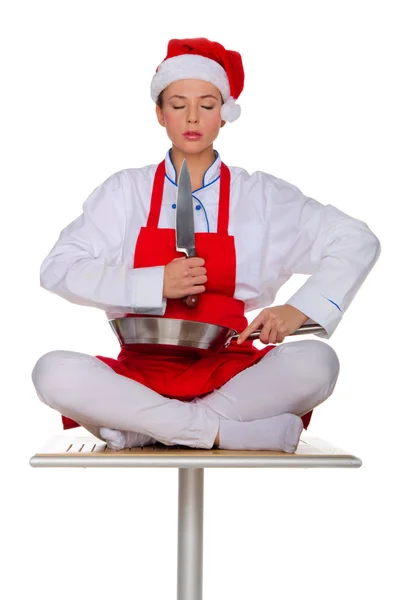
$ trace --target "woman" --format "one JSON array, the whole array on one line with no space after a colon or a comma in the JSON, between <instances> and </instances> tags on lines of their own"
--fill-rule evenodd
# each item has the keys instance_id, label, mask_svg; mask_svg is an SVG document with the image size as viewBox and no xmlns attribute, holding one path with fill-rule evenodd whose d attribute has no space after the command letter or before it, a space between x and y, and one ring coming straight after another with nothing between
<instances>
[{"instance_id":1,"label":"woman","mask_svg":"<svg viewBox=\"0 0 397 600\"><path fill-rule=\"evenodd\" d=\"M329 339L380 254L380 243L366 224L304 195L293 185L261 171L249 175L243 168L225 166L213 145L222 126L239 118L241 108L235 103L244 86L244 72L240 54L204 38L169 41L167 55L152 78L151 93L160 125L164 127L173 145L161 163L118 171L96 188L84 204L83 214L65 228L41 267L41 286L75 303L100 308L111 318L140 314L191 319L232 327L240 333L239 340L215 356L196 358L187 355L138 352L122 349L117 359L66 351L49 352L37 361L32 376L39 399L62 414L64 428L82 426L116 450L159 441L167 445L180 444L198 448L265 449L295 452L303 427L308 427L313 409L331 395L339 374L339 361L332 347L321 340L309 339L280 344L290 334L307 321L320 324L326 332L317 336ZM184 258L175 248L175 200L182 160L186 159L193 189L197 258ZM280 288L295 272L312 275L285 305L269 307ZM262 349L258 350L246 336L261 326ZM191 294L200 294L199 305L191 311L181 299ZM249 326L243 312L265 307Z\"/></svg>"}]
</instances>

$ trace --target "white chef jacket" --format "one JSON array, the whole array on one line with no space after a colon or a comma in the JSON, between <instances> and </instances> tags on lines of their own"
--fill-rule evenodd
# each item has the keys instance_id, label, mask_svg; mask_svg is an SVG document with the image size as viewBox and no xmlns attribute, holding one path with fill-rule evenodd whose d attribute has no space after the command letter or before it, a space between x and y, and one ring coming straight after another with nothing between
<instances>
[{"instance_id":1,"label":"white chef jacket","mask_svg":"<svg viewBox=\"0 0 397 600\"><path fill-rule=\"evenodd\" d=\"M230 196L229 235L234 235L236 252L236 283L234 297L245 302L245 311L263 308L272 304L280 287L294 274L311 275L286 303L297 308L309 317L308 322L319 323L325 330L319 337L330 337L359 289L379 257L381 247L378 239L365 223L346 214L332 205L325 205L305 195L294 185L264 172L256 171L251 174L239 167L229 167L231 176ZM163 289L164 266L133 269L135 245L141 227L146 226L157 163L138 168L127 168L113 174L94 190L83 204L83 213L61 232L58 240L41 266L40 277L41 286L76 304L92 306L104 310L108 318L115 318L129 313L164 315L167 301L162 295ZM219 194L221 157L216 150L216 157L203 176L202 187L193 191L195 232L216 232ZM159 228L176 228L177 173L168 150L165 157L166 173Z\"/></svg>"}]
</instances>

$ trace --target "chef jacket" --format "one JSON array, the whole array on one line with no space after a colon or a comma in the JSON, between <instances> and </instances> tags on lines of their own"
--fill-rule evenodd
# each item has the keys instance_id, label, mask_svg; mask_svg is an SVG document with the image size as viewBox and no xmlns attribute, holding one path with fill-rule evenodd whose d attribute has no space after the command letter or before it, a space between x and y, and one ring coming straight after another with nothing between
<instances>
[{"instance_id":1,"label":"chef jacket","mask_svg":"<svg viewBox=\"0 0 397 600\"><path fill-rule=\"evenodd\" d=\"M305 195L293 184L261 171L250 173L239 167L229 167L231 176L230 193L229 235L234 236L236 252L236 283L234 297L245 302L245 311L260 309L272 304L280 287L295 274L310 274L305 283L286 301L309 317L307 323L318 323L326 330L315 335L328 338L332 335L359 289L379 257L381 247L378 239L365 222L352 217L330 204L325 205ZM126 168L111 175L91 193L84 203L82 214L62 230L58 240L40 267L41 286L76 304L91 306L104 310L109 319L131 314L164 315L167 301L163 296L164 265L145 268L133 268L135 246L140 229L147 222L156 164L152 164L139 168ZM203 176L202 186L193 192L195 232L216 232L218 211L221 156L215 149L216 157ZM165 158L166 172L159 228L176 228L177 174L168 149Z\"/></svg>"}]
</instances>

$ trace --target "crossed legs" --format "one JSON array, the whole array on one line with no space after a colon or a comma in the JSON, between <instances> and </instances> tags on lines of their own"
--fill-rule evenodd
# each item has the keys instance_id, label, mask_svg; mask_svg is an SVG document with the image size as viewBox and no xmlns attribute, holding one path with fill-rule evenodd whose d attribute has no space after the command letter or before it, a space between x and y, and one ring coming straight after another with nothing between
<instances>
[{"instance_id":1,"label":"crossed legs","mask_svg":"<svg viewBox=\"0 0 397 600\"><path fill-rule=\"evenodd\" d=\"M297 420L331 395L339 374L339 361L332 347L319 340L301 340L278 345L255 365L238 374L223 386L202 398L197 398L190 403L166 398L135 381L117 374L103 362L93 356L69 351L56 351L47 353L38 360L33 370L32 377L38 396L44 403L81 424L97 437L104 438L100 431L122 432L129 445L144 445L158 440L166 445L178 444L207 449L212 448L219 432L220 438L219 447L237 448L278 446L288 452L296 445L294 438L299 437L301 429Z\"/></svg>"}]
</instances>

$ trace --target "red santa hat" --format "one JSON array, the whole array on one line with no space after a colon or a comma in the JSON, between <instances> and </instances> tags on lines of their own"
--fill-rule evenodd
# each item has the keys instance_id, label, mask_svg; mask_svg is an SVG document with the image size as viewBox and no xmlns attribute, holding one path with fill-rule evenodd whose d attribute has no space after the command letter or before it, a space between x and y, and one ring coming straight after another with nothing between
<instances>
[{"instance_id":1,"label":"red santa hat","mask_svg":"<svg viewBox=\"0 0 397 600\"><path fill-rule=\"evenodd\" d=\"M237 51L227 50L219 43L211 41L205 38L193 38L189 39L173 39L168 42L167 55L161 64L157 67L156 72L152 79L150 91L152 100L156 102L161 91L175 81L183 79L200 79L211 83L221 91L224 102L221 108L221 118L226 121L232 122L238 119L241 113L241 107L235 103L244 88L244 72L241 55Z\"/></svg>"}]
</instances>

